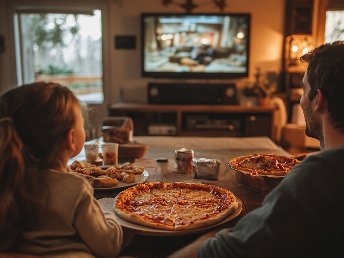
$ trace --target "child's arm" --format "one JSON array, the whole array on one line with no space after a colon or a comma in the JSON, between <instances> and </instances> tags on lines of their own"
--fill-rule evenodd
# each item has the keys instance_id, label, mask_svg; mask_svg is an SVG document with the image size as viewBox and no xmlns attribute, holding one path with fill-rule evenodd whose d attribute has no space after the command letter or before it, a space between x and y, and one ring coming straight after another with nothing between
<instances>
[{"instance_id":1,"label":"child's arm","mask_svg":"<svg viewBox=\"0 0 344 258\"><path fill-rule=\"evenodd\" d=\"M93 196L93 190L89 184L85 184L85 189L79 196L80 198L76 207L74 223L76 228L78 231L81 238L90 249L92 253L99 257L116 257L119 253L121 249L123 238L123 233L121 227L117 222L113 214L109 213L105 216L96 200Z\"/></svg>"},{"instance_id":2,"label":"child's arm","mask_svg":"<svg viewBox=\"0 0 344 258\"><path fill-rule=\"evenodd\" d=\"M104 213L106 217L109 212L112 215L114 212L114 199L112 198L102 198L97 200L100 205L103 212L105 212ZM136 230L124 227L122 228L123 232L123 238L122 249L126 248L131 242L134 237L136 233Z\"/></svg>"}]
</instances>

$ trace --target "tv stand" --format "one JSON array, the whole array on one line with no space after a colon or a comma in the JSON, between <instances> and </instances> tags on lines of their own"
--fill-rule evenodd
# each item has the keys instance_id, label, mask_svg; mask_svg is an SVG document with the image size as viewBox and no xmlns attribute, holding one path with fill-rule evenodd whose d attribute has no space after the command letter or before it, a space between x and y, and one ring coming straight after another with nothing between
<instances>
[{"instance_id":1,"label":"tv stand","mask_svg":"<svg viewBox=\"0 0 344 258\"><path fill-rule=\"evenodd\" d=\"M110 106L109 111L109 116L128 116L132 118L134 122L134 135L165 135L188 136L234 136L232 137L267 136L271 138L273 109L272 107L249 107L237 105L170 105L148 104L126 103L118 103Z\"/></svg>"}]
</instances>

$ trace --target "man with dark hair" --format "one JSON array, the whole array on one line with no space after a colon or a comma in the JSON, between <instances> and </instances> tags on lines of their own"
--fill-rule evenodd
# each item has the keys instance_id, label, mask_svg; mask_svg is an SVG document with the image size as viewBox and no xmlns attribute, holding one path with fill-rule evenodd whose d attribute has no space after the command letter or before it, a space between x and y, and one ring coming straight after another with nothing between
<instances>
[{"instance_id":1,"label":"man with dark hair","mask_svg":"<svg viewBox=\"0 0 344 258\"><path fill-rule=\"evenodd\" d=\"M321 144L321 152L311 155L293 169L289 174L265 199L261 207L249 213L240 220L233 229L224 229L217 233L211 232L201 237L193 243L175 253L170 257L199 257L203 258L240 257L255 257L259 258L276 257L312 257L344 257L344 131L344 41L323 45L304 55L301 59L309 64L301 84L304 92L300 101L306 121L306 134L319 140Z\"/></svg>"},{"instance_id":2,"label":"man with dark hair","mask_svg":"<svg viewBox=\"0 0 344 258\"><path fill-rule=\"evenodd\" d=\"M308 103L319 97L327 103L328 122L323 125L331 124L334 130L341 134L344 132L344 71L343 40L329 44L323 45L301 57L301 60L308 63L308 68L301 85L304 89L305 92L300 102L303 109L307 127L306 130L306 135L318 139L323 150L325 148L323 128L318 128L321 124L312 122L311 105ZM308 93L308 98L306 98L306 93Z\"/></svg>"}]
</instances>

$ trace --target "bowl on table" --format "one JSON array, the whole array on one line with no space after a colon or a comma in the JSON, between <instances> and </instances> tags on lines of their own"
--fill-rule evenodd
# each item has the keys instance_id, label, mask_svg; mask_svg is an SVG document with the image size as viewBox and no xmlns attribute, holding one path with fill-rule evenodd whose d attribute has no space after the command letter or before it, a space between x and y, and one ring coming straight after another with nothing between
<instances>
[{"instance_id":1,"label":"bowl on table","mask_svg":"<svg viewBox=\"0 0 344 258\"><path fill-rule=\"evenodd\" d=\"M119 145L118 150L118 156L119 160L123 162L130 161L134 161L135 159L139 159L144 157L145 153L147 152L148 146L145 144L135 142L131 142L133 143L121 144Z\"/></svg>"},{"instance_id":2,"label":"bowl on table","mask_svg":"<svg viewBox=\"0 0 344 258\"><path fill-rule=\"evenodd\" d=\"M252 189L258 191L265 192L269 192L279 184L283 179L291 170L294 166L301 162L294 157L272 154L256 154L258 153L249 155L237 157L230 160L228 164L229 168L235 172L235 176L238 182L239 183Z\"/></svg>"},{"instance_id":3,"label":"bowl on table","mask_svg":"<svg viewBox=\"0 0 344 258\"><path fill-rule=\"evenodd\" d=\"M236 170L232 168L235 172L235 177L238 183L242 184L242 185L247 187L254 191L263 192L269 192L273 189L282 181L284 177L276 177L264 176L260 175L254 176L250 174L245 173L241 171Z\"/></svg>"}]
</instances>

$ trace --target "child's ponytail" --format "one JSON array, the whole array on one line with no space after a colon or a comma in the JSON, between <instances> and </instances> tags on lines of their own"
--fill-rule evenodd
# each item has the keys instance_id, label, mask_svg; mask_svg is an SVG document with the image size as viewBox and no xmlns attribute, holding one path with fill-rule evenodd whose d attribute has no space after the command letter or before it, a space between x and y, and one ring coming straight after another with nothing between
<instances>
[{"instance_id":1,"label":"child's ponytail","mask_svg":"<svg viewBox=\"0 0 344 258\"><path fill-rule=\"evenodd\" d=\"M18 223L21 216L19 213L20 209L16 206L20 204L16 202L17 196L15 195L23 193L22 189L18 191L13 191L14 189L18 189L22 187L24 179L25 168L25 164L23 152L23 144L18 135L14 126L12 118L8 117L0 118L0 163L0 242L6 245L1 247L7 249L7 245L11 244L12 246L14 240L18 239L19 232L12 229L19 228L14 224Z\"/></svg>"}]
</instances>

